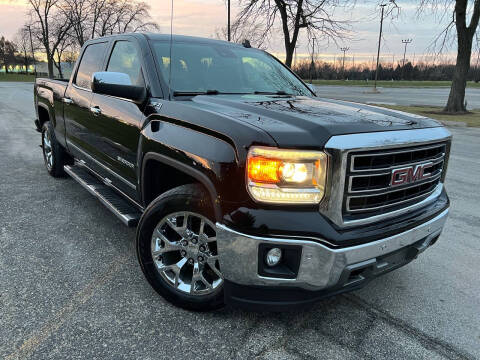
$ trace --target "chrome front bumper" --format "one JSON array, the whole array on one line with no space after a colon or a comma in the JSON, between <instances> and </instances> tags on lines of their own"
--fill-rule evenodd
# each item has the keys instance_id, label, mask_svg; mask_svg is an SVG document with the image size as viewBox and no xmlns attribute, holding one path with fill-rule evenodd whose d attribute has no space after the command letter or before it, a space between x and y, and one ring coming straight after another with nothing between
<instances>
[{"instance_id":1,"label":"chrome front bumper","mask_svg":"<svg viewBox=\"0 0 480 360\"><path fill-rule=\"evenodd\" d=\"M247 235L240 233L228 228L222 224L217 223L217 243L221 269L225 279L240 285L273 286L290 286L314 291L333 287L339 283L346 269L354 265L381 257L421 241L421 252L427 247L433 239L440 235L448 215L448 208L434 218L416 227L399 234L361 245L338 249L333 249L316 242L310 241L275 238L266 238ZM301 261L297 277L293 279L266 277L258 275L258 248L261 243L271 245L278 244L302 246Z\"/></svg>"}]
</instances>

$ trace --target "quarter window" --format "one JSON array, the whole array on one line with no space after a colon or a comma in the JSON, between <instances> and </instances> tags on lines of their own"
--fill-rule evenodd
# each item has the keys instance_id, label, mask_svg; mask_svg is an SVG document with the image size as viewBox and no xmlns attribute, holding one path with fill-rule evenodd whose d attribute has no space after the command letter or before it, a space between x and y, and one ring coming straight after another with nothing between
<instances>
[{"instance_id":1,"label":"quarter window","mask_svg":"<svg viewBox=\"0 0 480 360\"><path fill-rule=\"evenodd\" d=\"M93 73L100 71L103 64L104 53L106 48L106 43L96 43L94 44L88 45L84 51L79 67L75 80L75 84L80 87L87 89L91 89L91 85L92 77Z\"/></svg>"}]
</instances>

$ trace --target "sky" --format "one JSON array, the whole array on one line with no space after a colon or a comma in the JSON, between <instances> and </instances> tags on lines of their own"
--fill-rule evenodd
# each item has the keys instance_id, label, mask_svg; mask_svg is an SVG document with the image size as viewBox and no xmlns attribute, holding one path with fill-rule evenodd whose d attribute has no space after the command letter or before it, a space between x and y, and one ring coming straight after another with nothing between
<instances>
[{"instance_id":1,"label":"sky","mask_svg":"<svg viewBox=\"0 0 480 360\"><path fill-rule=\"evenodd\" d=\"M426 13L418 17L417 12L417 2L412 0L397 0L397 4L401 7L400 15L395 19L388 18L385 20L381 60L385 62L402 61L404 46L401 39L413 39L412 43L407 46L407 59L418 61L431 53L430 45L434 39L443 29L450 19L447 15L443 18ZM349 48L346 55L346 63L359 62L372 62L377 50L380 16L377 0L357 0L357 5L353 8L335 10L335 18L351 21L351 38L336 44L324 41L316 44L318 54L315 58L326 61L339 60L341 52L339 48L344 46ZM214 37L218 30L226 26L226 0L174 0L174 11L173 32L177 34L190 35L205 37ZM28 6L26 0L0 0L0 34L8 38L13 38L18 29L27 21L27 14ZM152 18L159 24L161 33L170 33L170 24L171 2L167 0L145 0L150 4ZM284 53L280 27L266 47L268 51L282 59ZM297 52L298 61L309 56L311 49L305 36L300 36ZM238 0L232 0L233 7L232 11L234 15L238 12Z\"/></svg>"}]
</instances>

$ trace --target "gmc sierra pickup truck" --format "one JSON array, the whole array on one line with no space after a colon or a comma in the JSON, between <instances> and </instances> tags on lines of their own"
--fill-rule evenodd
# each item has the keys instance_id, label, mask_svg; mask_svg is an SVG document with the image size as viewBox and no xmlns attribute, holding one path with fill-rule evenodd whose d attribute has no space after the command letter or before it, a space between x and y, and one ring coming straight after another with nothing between
<instances>
[{"instance_id":1,"label":"gmc sierra pickup truck","mask_svg":"<svg viewBox=\"0 0 480 360\"><path fill-rule=\"evenodd\" d=\"M136 246L138 260L147 280L158 293L177 306L200 311L216 309L226 304L261 310L282 310L312 303L325 297L360 288L376 277L404 265L437 241L447 218L449 203L444 184L451 143L451 134L437 122L428 118L357 103L317 98L313 90L272 55L244 44L191 37L150 34L125 34L91 40L84 45L69 82L37 78L35 86L36 127L40 133L46 170L54 177L69 175L96 197L126 225L137 226Z\"/></svg>"}]
</instances>

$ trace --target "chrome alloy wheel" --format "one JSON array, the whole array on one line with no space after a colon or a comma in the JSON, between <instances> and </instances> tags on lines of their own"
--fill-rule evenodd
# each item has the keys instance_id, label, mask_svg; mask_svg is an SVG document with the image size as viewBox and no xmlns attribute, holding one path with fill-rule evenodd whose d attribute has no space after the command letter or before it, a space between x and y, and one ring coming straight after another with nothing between
<instances>
[{"instance_id":1,"label":"chrome alloy wheel","mask_svg":"<svg viewBox=\"0 0 480 360\"><path fill-rule=\"evenodd\" d=\"M176 212L168 215L161 220L154 230L151 241L151 252L153 260L159 273L166 282L177 290L187 294L199 296L209 294L219 289L223 282L223 277L219 268L215 225L205 217L199 214L190 212Z\"/></svg>"},{"instance_id":2,"label":"chrome alloy wheel","mask_svg":"<svg viewBox=\"0 0 480 360\"><path fill-rule=\"evenodd\" d=\"M50 133L48 129L47 129L43 132L42 137L43 153L45 161L47 168L50 172L53 166L53 151L51 141Z\"/></svg>"}]
</instances>

